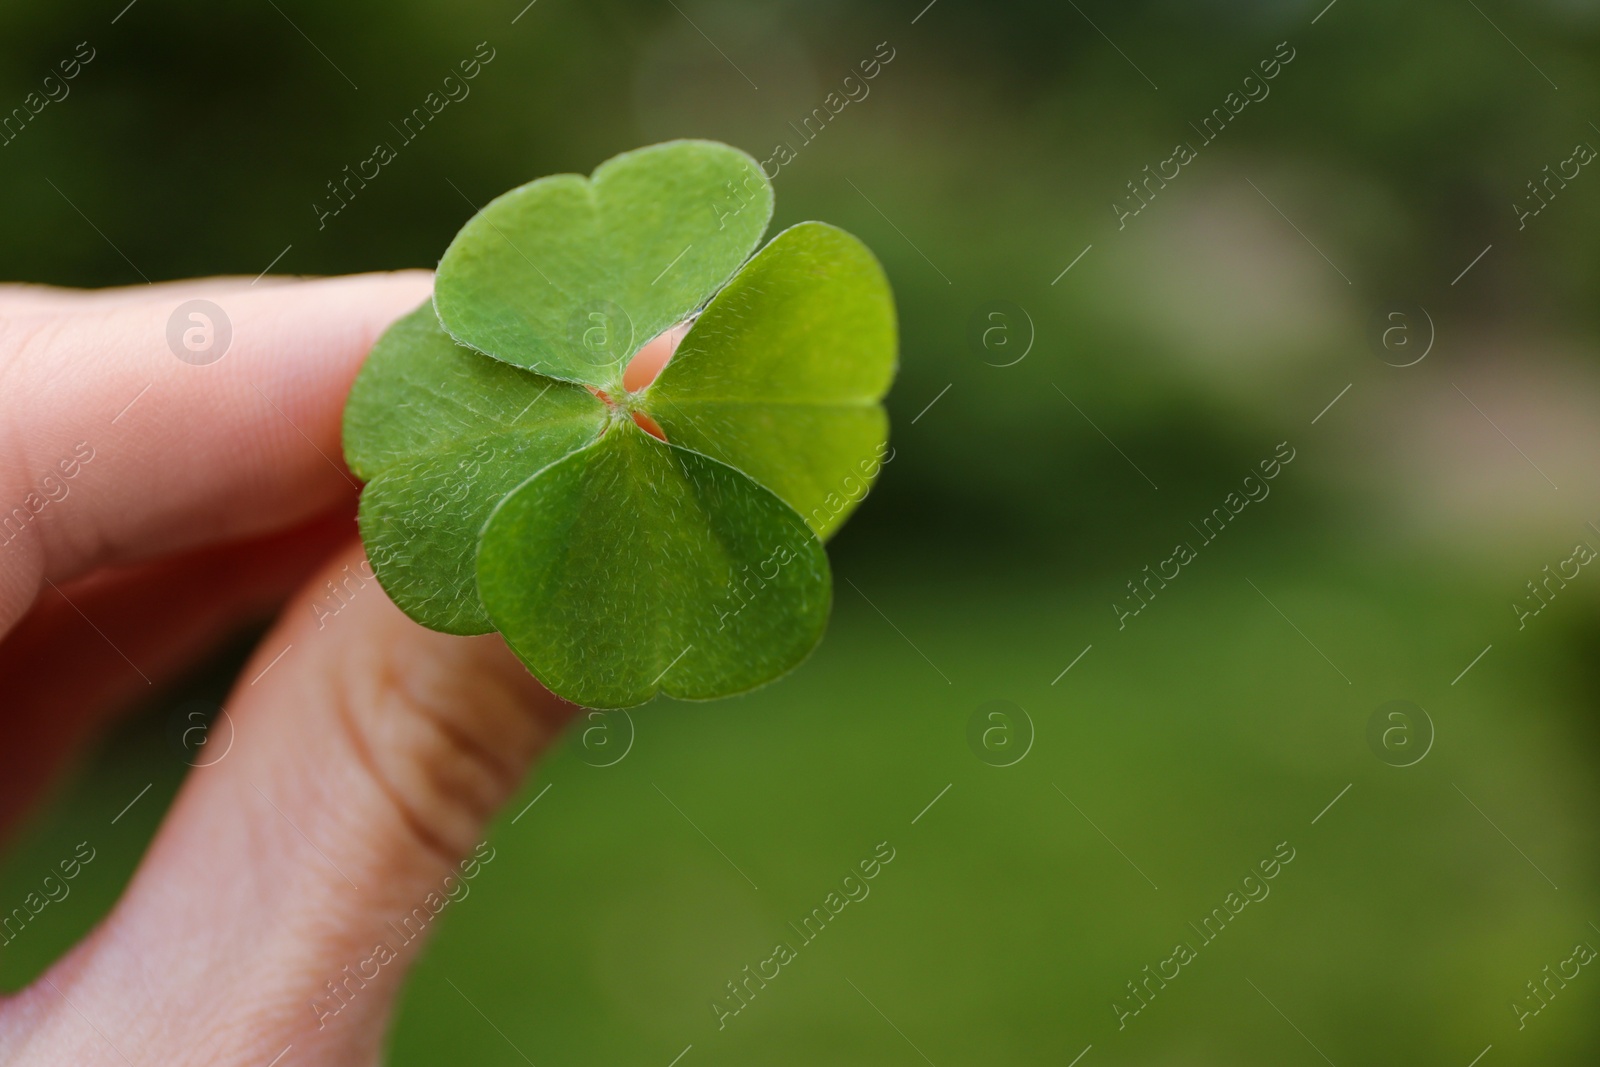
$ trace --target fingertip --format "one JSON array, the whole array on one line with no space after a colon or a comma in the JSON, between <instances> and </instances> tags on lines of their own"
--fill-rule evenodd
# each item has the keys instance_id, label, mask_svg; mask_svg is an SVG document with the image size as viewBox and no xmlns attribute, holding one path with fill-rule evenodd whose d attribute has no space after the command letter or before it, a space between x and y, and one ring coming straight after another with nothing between
<instances>
[{"instance_id":1,"label":"fingertip","mask_svg":"<svg viewBox=\"0 0 1600 1067\"><path fill-rule=\"evenodd\" d=\"M224 540L258 536L301 523L356 487L341 462L340 424L347 392L373 344L390 323L429 299L433 275L428 270L405 270L312 280L230 286L225 279L153 288L143 295L81 296L30 319L0 345L8 376L0 414L14 429L0 448L0 499L25 505L0 537L15 563L0 578L0 629L23 611L46 579L60 583L101 564L133 562Z\"/></svg>"}]
</instances>

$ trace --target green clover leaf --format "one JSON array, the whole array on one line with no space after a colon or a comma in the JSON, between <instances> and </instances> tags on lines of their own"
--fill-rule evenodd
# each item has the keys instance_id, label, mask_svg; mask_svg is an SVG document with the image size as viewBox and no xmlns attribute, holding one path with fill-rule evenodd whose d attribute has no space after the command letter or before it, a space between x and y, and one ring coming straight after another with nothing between
<instances>
[{"instance_id":1,"label":"green clover leaf","mask_svg":"<svg viewBox=\"0 0 1600 1067\"><path fill-rule=\"evenodd\" d=\"M749 156L723 145L690 141L644 148L609 160L593 175L543 178L497 198L465 226L440 261L433 302L395 323L375 346L353 388L345 413L345 450L350 469L365 480L359 524L379 579L401 610L428 627L457 635L497 631L549 689L576 703L605 708L635 706L659 693L704 700L755 688L796 666L822 638L831 601L831 577L823 544L864 496L885 459L888 421L879 403L893 376L897 341L892 295L878 262L858 240L832 226L806 222L783 232L747 262L771 215L771 187ZM623 389L623 370L638 349L663 331L693 319L693 325L657 381L637 393Z\"/></svg>"},{"instance_id":2,"label":"green clover leaf","mask_svg":"<svg viewBox=\"0 0 1600 1067\"><path fill-rule=\"evenodd\" d=\"M660 686L677 698L707 699L751 689L797 665L822 637L832 594L826 551L798 515L774 495L731 467L686 449L662 444L629 421L621 421L596 443L554 464L516 490L496 509L482 535L478 566L483 601L508 642L553 692L581 694L586 706L626 707L648 700Z\"/></svg>"},{"instance_id":3,"label":"green clover leaf","mask_svg":"<svg viewBox=\"0 0 1600 1067\"><path fill-rule=\"evenodd\" d=\"M440 326L431 306L424 305L395 323L374 346L347 403L344 422L345 457L353 473L369 481L361 496L360 527L370 560L390 597L411 617L429 628L453 634L478 634L495 630L477 595L476 556L478 537L493 508L533 473L597 438L607 423L607 405L581 386L539 377L457 345Z\"/></svg>"},{"instance_id":4,"label":"green clover leaf","mask_svg":"<svg viewBox=\"0 0 1600 1067\"><path fill-rule=\"evenodd\" d=\"M440 261L434 298L441 324L460 342L503 361L553 377L620 392L623 368L638 348L697 309L723 285L754 250L772 215L772 189L755 160L725 145L688 141L654 146L619 155L598 167L592 178L566 174L540 179L501 195L464 226Z\"/></svg>"},{"instance_id":5,"label":"green clover leaf","mask_svg":"<svg viewBox=\"0 0 1600 1067\"><path fill-rule=\"evenodd\" d=\"M647 394L653 414L672 441L733 464L782 497L825 539L840 526L870 485L881 447L887 441L887 417L879 402L893 378L897 331L890 288L877 260L859 240L836 228L815 222L800 224L778 235L712 300Z\"/></svg>"}]
</instances>

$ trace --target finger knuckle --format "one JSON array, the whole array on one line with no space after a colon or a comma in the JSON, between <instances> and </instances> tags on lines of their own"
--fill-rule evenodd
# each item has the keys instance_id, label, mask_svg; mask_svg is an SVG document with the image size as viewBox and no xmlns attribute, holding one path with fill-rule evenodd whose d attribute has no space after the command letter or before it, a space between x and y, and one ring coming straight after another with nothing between
<instances>
[{"instance_id":1,"label":"finger knuckle","mask_svg":"<svg viewBox=\"0 0 1600 1067\"><path fill-rule=\"evenodd\" d=\"M409 655L399 648L378 652L379 660L361 687L346 686L338 705L339 717L359 760L407 828L425 846L450 863L471 848L487 819L514 791L538 733L525 693L499 673L477 669L472 657Z\"/></svg>"}]
</instances>

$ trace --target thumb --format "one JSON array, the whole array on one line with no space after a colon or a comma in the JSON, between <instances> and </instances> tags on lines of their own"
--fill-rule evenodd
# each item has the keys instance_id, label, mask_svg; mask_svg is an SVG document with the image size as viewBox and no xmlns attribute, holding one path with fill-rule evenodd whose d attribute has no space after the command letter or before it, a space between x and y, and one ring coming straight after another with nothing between
<instances>
[{"instance_id":1,"label":"thumb","mask_svg":"<svg viewBox=\"0 0 1600 1067\"><path fill-rule=\"evenodd\" d=\"M541 688L494 635L467 639L427 631L400 614L374 580L358 545L336 557L287 610L247 668L212 736L221 745L231 724L233 747L188 780L135 878L107 922L22 997L30 1038L67 1063L262 1064L292 1045L294 1067L376 1062L391 1004L433 921L494 859L493 849L479 842L485 822L512 794L530 761L565 721L569 708Z\"/></svg>"}]
</instances>

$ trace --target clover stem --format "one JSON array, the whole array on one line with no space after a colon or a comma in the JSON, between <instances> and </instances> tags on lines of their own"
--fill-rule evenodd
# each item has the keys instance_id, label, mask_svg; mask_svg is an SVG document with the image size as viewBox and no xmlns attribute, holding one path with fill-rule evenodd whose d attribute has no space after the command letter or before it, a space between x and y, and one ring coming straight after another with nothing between
<instances>
[{"instance_id":1,"label":"clover stem","mask_svg":"<svg viewBox=\"0 0 1600 1067\"><path fill-rule=\"evenodd\" d=\"M619 390L616 400L609 393L593 386L588 386L589 391L604 403L613 422L625 417L630 418L640 429L663 442L668 442L668 438L658 423L638 405L643 397L636 393Z\"/></svg>"}]
</instances>

